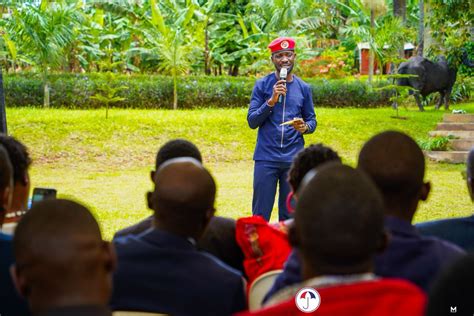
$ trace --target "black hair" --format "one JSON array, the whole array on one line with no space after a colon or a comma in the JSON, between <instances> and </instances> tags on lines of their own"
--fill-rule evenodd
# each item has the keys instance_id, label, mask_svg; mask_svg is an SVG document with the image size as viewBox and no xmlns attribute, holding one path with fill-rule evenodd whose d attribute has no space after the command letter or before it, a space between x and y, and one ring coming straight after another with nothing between
<instances>
[{"instance_id":1,"label":"black hair","mask_svg":"<svg viewBox=\"0 0 474 316\"><path fill-rule=\"evenodd\" d=\"M396 131L386 131L374 136L370 140L365 143L360 152L358 162L358 167L366 172L375 182L386 200L397 201L402 204L410 201L418 192L423 184L423 180L425 171L425 159L422 151L415 141L409 136L403 133Z\"/></svg>"},{"instance_id":2,"label":"black hair","mask_svg":"<svg viewBox=\"0 0 474 316\"><path fill-rule=\"evenodd\" d=\"M12 136L0 135L0 144L4 146L8 153L13 169L13 177L14 183L21 183L22 185L26 185L26 175L29 168L32 162L27 149L25 145L24 145Z\"/></svg>"},{"instance_id":3,"label":"black hair","mask_svg":"<svg viewBox=\"0 0 474 316\"><path fill-rule=\"evenodd\" d=\"M337 163L328 163L308 173L303 182L295 212L295 224L294 228L296 237L292 240L312 266L323 266L335 268L349 268L362 263L367 263L383 245L384 239L384 228L383 221L384 215L383 200L373 181L362 171Z\"/></svg>"},{"instance_id":4,"label":"black hair","mask_svg":"<svg viewBox=\"0 0 474 316\"><path fill-rule=\"evenodd\" d=\"M176 139L169 141L162 146L157 153L155 166L156 170L160 167L162 163L170 159L182 157L190 157L195 159L202 163L202 157L200 152L196 145L191 142L184 139Z\"/></svg>"},{"instance_id":5,"label":"black hair","mask_svg":"<svg viewBox=\"0 0 474 316\"><path fill-rule=\"evenodd\" d=\"M341 159L336 151L320 143L316 144L312 144L299 152L295 157L292 164L288 174L288 180L294 192L296 192L300 186L301 182L308 171L325 163L330 161L341 162Z\"/></svg>"},{"instance_id":6,"label":"black hair","mask_svg":"<svg viewBox=\"0 0 474 316\"><path fill-rule=\"evenodd\" d=\"M3 145L0 145L0 192L2 192L8 187L12 184L12 177L13 169L7 152Z\"/></svg>"}]
</instances>

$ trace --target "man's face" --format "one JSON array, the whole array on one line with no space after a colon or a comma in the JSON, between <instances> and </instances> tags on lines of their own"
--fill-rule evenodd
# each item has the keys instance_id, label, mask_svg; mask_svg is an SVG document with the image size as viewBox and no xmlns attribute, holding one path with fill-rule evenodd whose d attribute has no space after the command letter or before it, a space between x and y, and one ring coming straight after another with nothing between
<instances>
[{"instance_id":1,"label":"man's face","mask_svg":"<svg viewBox=\"0 0 474 316\"><path fill-rule=\"evenodd\" d=\"M272 54L271 59L278 73L279 73L282 67L287 68L289 74L292 70L294 65L294 63L296 56L295 52L291 50L287 50L289 51L279 51Z\"/></svg>"},{"instance_id":2,"label":"man's face","mask_svg":"<svg viewBox=\"0 0 474 316\"><path fill-rule=\"evenodd\" d=\"M14 184L12 197L12 201L10 209L7 211L13 212L27 210L29 192L30 190L30 180L28 170L25 175L25 180L23 181L27 184L25 185L18 181Z\"/></svg>"}]
</instances>

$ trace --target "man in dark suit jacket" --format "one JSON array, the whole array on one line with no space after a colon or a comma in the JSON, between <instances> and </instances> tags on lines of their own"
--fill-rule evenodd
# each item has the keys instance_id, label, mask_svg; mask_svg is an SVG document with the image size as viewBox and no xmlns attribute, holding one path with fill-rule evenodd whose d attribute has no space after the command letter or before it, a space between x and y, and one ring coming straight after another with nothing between
<instances>
[{"instance_id":1,"label":"man in dark suit jacket","mask_svg":"<svg viewBox=\"0 0 474 316\"><path fill-rule=\"evenodd\" d=\"M419 223L415 226L421 234L427 236L433 236L453 243L467 251L472 253L474 250L474 214L467 217L449 218ZM472 148L469 153L467 160L466 172L467 178L467 185L471 200L474 202L474 148Z\"/></svg>"},{"instance_id":2,"label":"man in dark suit jacket","mask_svg":"<svg viewBox=\"0 0 474 316\"><path fill-rule=\"evenodd\" d=\"M244 255L237 243L235 237L236 224L234 219L217 216L211 217L211 219L203 235L197 242L197 249L205 251L215 256L227 264L243 273L244 271L243 265ZM155 171L165 162L170 159L184 157L190 157L195 159L202 163L202 156L197 146L185 139L174 139L165 143L158 151L156 157L155 169L150 174L152 182L154 179ZM152 215L133 225L122 229L115 233L114 239L130 235L137 235L147 230L153 226L153 217Z\"/></svg>"},{"instance_id":3,"label":"man in dark suit jacket","mask_svg":"<svg viewBox=\"0 0 474 316\"><path fill-rule=\"evenodd\" d=\"M114 240L118 257L118 269L114 278L114 291L111 304L113 310L129 310L168 313L174 315L229 315L245 308L245 297L242 277L239 273L212 256L197 250L196 241L201 237L214 213L215 183L211 175L196 159L188 158L170 159L161 165L154 176L155 188L154 192L148 194L148 206L154 210L154 227L138 235L130 235Z\"/></svg>"}]
</instances>

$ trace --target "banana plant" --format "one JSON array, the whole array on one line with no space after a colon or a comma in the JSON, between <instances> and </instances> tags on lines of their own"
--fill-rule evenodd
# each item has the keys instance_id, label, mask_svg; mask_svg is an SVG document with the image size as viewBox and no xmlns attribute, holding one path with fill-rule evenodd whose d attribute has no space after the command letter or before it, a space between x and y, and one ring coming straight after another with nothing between
<instances>
[{"instance_id":1,"label":"banana plant","mask_svg":"<svg viewBox=\"0 0 474 316\"><path fill-rule=\"evenodd\" d=\"M151 47L149 52L157 54L160 64L159 69L165 73L170 74L173 79L173 109L177 109L178 105L178 78L190 70L192 56L191 52L193 48L193 38L189 36L192 26L191 21L198 6L197 2L188 0L185 6L181 8L175 1L170 0L160 3L166 11L166 16L162 11L156 0L150 0L150 15L144 22L146 29L143 33L147 34L146 39Z\"/></svg>"},{"instance_id":2,"label":"banana plant","mask_svg":"<svg viewBox=\"0 0 474 316\"><path fill-rule=\"evenodd\" d=\"M44 89L44 107L49 107L50 103L49 78L48 78L50 70L59 66L63 57L64 48L73 41L74 37L76 24L81 21L79 6L81 2L73 3L63 1L51 2L46 0L42 0L40 4L30 3L25 3L20 6L12 8L12 15L10 21L13 32L16 35L14 39L29 56L41 73Z\"/></svg>"}]
</instances>

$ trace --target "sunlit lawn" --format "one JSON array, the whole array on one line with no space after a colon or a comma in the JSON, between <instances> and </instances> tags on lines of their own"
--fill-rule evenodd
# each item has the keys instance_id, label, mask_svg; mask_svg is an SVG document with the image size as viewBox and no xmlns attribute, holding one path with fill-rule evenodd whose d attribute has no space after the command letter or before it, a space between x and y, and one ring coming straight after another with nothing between
<instances>
[{"instance_id":1,"label":"sunlit lawn","mask_svg":"<svg viewBox=\"0 0 474 316\"><path fill-rule=\"evenodd\" d=\"M116 230L133 223L150 214L145 202L145 193L152 188L148 172L153 168L156 151L165 141L179 137L189 139L197 144L204 156L205 163L217 180L218 186L217 210L220 215L235 217L250 215L253 165L252 156L257 132L247 127L245 108L234 109L166 110L112 110L109 114L109 119L105 120L105 110L74 110L11 108L7 110L9 133L24 142L30 149L34 162L31 172L33 186L57 188L60 197L69 197L88 203L100 221L106 237L110 238ZM391 109L337 109L321 108L316 110L319 125L315 134L306 136L306 143L322 142L335 148L348 164L354 165L358 152L364 141L377 132L388 129L402 130L417 139L426 139L428 134L442 118L443 112L429 108L422 114L414 108L402 109L399 114L407 119L391 118L396 113ZM432 196L422 205L415 221L444 217L468 215L473 211L460 172L465 166L430 163L428 167L427 179L432 181ZM474 112L474 103L451 106Z\"/></svg>"}]
</instances>

